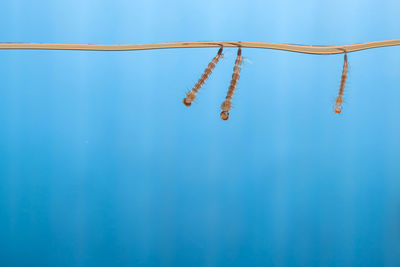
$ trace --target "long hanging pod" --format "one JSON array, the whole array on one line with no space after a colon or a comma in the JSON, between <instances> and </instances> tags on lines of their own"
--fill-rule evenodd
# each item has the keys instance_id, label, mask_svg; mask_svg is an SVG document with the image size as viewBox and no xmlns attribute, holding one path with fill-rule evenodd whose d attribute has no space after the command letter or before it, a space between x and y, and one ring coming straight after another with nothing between
<instances>
[{"instance_id":1,"label":"long hanging pod","mask_svg":"<svg viewBox=\"0 0 400 267\"><path fill-rule=\"evenodd\" d=\"M221 108L222 111L220 115L221 119L226 120L230 119L229 118L229 112L232 108L232 102L233 96L235 92L239 78L240 78L241 65L243 60L243 58L241 55L241 47L239 47L238 50L234 68L233 69L232 79L229 87L228 90L225 101L222 103Z\"/></svg>"},{"instance_id":2,"label":"long hanging pod","mask_svg":"<svg viewBox=\"0 0 400 267\"><path fill-rule=\"evenodd\" d=\"M222 50L223 52L223 46L221 46L217 54L208 65L204 72L200 78L191 91L187 93L185 99L184 97L183 102L187 107L191 106L191 103L195 100L196 96L196 95L214 69L219 60L223 57Z\"/></svg>"},{"instance_id":3,"label":"long hanging pod","mask_svg":"<svg viewBox=\"0 0 400 267\"><path fill-rule=\"evenodd\" d=\"M339 92L337 97L335 100L335 105L334 112L338 114L340 114L342 110L342 105L344 102L343 96L348 72L348 68L349 64L347 58L347 53L345 49L344 51L344 61L342 73L340 86L339 88Z\"/></svg>"}]
</instances>

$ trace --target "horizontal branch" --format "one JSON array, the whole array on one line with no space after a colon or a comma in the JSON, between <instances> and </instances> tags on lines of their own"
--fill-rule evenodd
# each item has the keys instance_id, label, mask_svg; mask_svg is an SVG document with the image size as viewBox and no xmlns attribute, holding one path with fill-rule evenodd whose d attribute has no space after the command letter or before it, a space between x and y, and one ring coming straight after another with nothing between
<instances>
[{"instance_id":1,"label":"horizontal branch","mask_svg":"<svg viewBox=\"0 0 400 267\"><path fill-rule=\"evenodd\" d=\"M227 47L241 47L258 48L280 50L295 52L299 53L316 54L324 55L325 54L337 54L345 52L352 52L374 48L400 45L400 39L396 39L394 40L388 40L346 45L330 46L314 46L290 44L271 43L261 42L222 41L177 42L145 44L123 45L107 45L85 44L64 44L42 43L0 43L0 49L29 49L52 50L68 50L103 51L122 51L145 50L155 49L178 48L190 48L213 47L218 47L222 46Z\"/></svg>"}]
</instances>

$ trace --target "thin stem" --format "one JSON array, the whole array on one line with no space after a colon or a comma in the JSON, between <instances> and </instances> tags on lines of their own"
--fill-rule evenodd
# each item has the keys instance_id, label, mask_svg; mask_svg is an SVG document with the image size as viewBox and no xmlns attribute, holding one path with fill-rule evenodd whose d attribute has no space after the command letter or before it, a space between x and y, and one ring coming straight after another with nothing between
<instances>
[{"instance_id":1,"label":"thin stem","mask_svg":"<svg viewBox=\"0 0 400 267\"><path fill-rule=\"evenodd\" d=\"M79 50L102 51L120 51L143 50L155 49L176 48L188 48L211 47L241 47L258 48L280 50L295 52L299 53L316 54L324 55L329 54L336 54L343 53L343 49L348 53L368 49L383 47L400 45L400 39L395 39L393 40L388 40L371 42L336 46L312 46L292 44L269 43L263 42L221 41L180 42L162 43L144 44L128 45L106 45L84 44L60 44L38 43L0 43L0 49L30 49L53 50Z\"/></svg>"}]
</instances>

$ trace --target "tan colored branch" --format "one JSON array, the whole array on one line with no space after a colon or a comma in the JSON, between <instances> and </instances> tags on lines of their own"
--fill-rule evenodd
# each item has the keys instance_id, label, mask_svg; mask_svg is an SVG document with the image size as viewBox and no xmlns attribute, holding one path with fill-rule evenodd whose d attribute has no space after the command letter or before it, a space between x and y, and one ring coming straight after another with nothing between
<instances>
[{"instance_id":1,"label":"tan colored branch","mask_svg":"<svg viewBox=\"0 0 400 267\"><path fill-rule=\"evenodd\" d=\"M289 44L270 43L262 42L221 41L187 42L155 43L151 44L119 45L107 45L85 44L61 44L39 43L0 43L0 49L30 49L53 50L79 50L102 51L121 51L144 50L154 49L177 48L189 48L212 47L241 47L258 48L280 50L302 53L313 54L337 54L345 52L343 51L352 52L374 48L400 45L400 39L391 40L379 41L355 44L334 46L313 46Z\"/></svg>"}]
</instances>

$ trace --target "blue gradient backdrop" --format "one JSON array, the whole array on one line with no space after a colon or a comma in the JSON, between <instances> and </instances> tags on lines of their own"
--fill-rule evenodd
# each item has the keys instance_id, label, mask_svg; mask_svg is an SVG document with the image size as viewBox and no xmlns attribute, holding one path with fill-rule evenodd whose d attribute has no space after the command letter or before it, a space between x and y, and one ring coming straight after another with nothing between
<instances>
[{"instance_id":1,"label":"blue gradient backdrop","mask_svg":"<svg viewBox=\"0 0 400 267\"><path fill-rule=\"evenodd\" d=\"M219 118L219 109L230 81L236 49L226 49L225 56L198 97L197 103L187 109L181 102L184 95L195 83L218 48L161 50L125 52L37 51L0 51L0 266L400 266L400 46L349 53L350 69L343 112L339 117L333 113L333 103L338 89L343 61L343 55L318 56L259 49L244 49L243 54L248 60L243 67L230 120L226 123ZM166 1L2 0L0 6L0 42L35 42L109 44L128 44L179 41L224 40L259 41L321 45L334 45L400 38L400 4L398 0L370 1L294 1Z\"/></svg>"}]
</instances>

